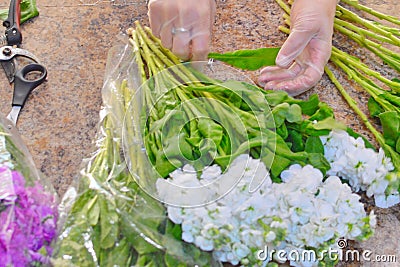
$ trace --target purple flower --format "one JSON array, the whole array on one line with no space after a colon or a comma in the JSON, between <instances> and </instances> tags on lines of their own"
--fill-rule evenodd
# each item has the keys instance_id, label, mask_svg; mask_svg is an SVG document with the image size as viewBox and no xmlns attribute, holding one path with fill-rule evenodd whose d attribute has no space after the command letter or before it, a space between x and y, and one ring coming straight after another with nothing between
<instances>
[{"instance_id":1,"label":"purple flower","mask_svg":"<svg viewBox=\"0 0 400 267\"><path fill-rule=\"evenodd\" d=\"M38 181L32 186L26 186L25 179L19 172L10 170L4 166L0 168L0 175L4 184L11 185L0 189L0 260L0 267L10 266L25 266L32 264L48 263L49 257L52 252L51 244L56 236L57 214L57 207L54 195L46 191Z\"/></svg>"}]
</instances>

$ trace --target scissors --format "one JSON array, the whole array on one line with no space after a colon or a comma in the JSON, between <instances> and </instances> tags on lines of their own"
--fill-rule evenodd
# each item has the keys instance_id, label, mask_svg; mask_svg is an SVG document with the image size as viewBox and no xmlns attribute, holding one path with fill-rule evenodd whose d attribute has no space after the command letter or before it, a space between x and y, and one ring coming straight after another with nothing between
<instances>
[{"instance_id":1,"label":"scissors","mask_svg":"<svg viewBox=\"0 0 400 267\"><path fill-rule=\"evenodd\" d=\"M0 41L2 46L0 49L0 62L10 83L13 84L13 91L12 108L7 117L10 120L16 125L20 112L24 105L31 91L37 87L45 81L47 76L47 71L45 67L39 63L38 59L30 52L19 47L22 42L22 35L20 29L20 18L21 14L20 9L20 0L11 0L7 19L3 22L3 26L6 28L4 36L0 36ZM25 64L19 68L20 59L22 58L26 60Z\"/></svg>"}]
</instances>

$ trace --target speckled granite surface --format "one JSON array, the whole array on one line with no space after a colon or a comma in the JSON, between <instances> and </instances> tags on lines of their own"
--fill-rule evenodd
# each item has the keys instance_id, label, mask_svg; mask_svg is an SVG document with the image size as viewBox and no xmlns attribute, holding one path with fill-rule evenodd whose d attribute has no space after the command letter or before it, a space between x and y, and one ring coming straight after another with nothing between
<instances>
[{"instance_id":1,"label":"speckled granite surface","mask_svg":"<svg viewBox=\"0 0 400 267\"><path fill-rule=\"evenodd\" d=\"M121 34L137 20L147 25L147 8L144 0L54 0L50 1L38 0L37 4L41 15L22 26L24 48L34 53L48 69L48 81L33 92L20 116L18 126L23 138L31 152L38 168L51 180L59 193L63 194L74 178L78 177L83 158L89 157L94 148L93 142L97 131L98 115L102 102L101 92L107 52ZM218 11L214 31L212 50L221 52L230 50L268 46L280 46L287 37L276 29L282 23L282 11L274 0L218 0ZM324 76L317 86L302 96L306 97L313 93L318 93L323 101L327 102L334 108L337 118L344 121L358 131L369 136L359 120L346 104L331 82ZM380 223L376 238L379 242L375 244L380 249L390 246L400 262L399 237L386 237L386 233L391 232L392 236L399 232L393 226L399 225L399 206L384 211L376 210L379 220L385 222L385 215L391 215L390 220L397 220L397 224L388 224ZM400 2L396 0L359 0L363 3L383 12L398 16L400 11ZM7 114L10 108L12 92L2 71L0 77L0 112ZM372 62L369 53L361 49L355 49L355 44L347 39L335 38L335 44L359 56L368 63ZM365 103L366 98L355 85L347 81L342 73L339 79L348 87L353 89L351 94ZM8 1L0 0L1 9L8 7ZM377 69L385 71L384 65L374 63ZM367 243L364 247L371 249L372 243ZM253 79L257 76L255 72L249 74ZM383 241L391 238L392 243Z\"/></svg>"}]
</instances>

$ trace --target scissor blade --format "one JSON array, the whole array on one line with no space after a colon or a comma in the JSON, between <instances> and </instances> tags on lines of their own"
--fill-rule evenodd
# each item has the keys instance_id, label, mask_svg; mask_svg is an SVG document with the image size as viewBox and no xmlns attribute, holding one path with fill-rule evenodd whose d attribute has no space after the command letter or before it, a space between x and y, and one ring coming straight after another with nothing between
<instances>
[{"instance_id":1,"label":"scissor blade","mask_svg":"<svg viewBox=\"0 0 400 267\"><path fill-rule=\"evenodd\" d=\"M18 118L21 108L21 106L13 106L10 113L8 114L7 118L12 121L14 125L16 125Z\"/></svg>"},{"instance_id":2,"label":"scissor blade","mask_svg":"<svg viewBox=\"0 0 400 267\"><path fill-rule=\"evenodd\" d=\"M9 83L12 83L14 79L14 76L16 67L15 65L16 61L13 59L12 59L8 61L0 61L0 63L4 70L8 80L9 80Z\"/></svg>"}]
</instances>

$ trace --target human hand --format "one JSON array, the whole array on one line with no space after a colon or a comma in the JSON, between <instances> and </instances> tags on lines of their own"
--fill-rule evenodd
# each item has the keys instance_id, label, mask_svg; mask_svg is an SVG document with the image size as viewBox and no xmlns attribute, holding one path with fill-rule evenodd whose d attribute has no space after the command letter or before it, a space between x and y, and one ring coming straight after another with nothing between
<instances>
[{"instance_id":1,"label":"human hand","mask_svg":"<svg viewBox=\"0 0 400 267\"><path fill-rule=\"evenodd\" d=\"M294 96L302 93L315 85L321 78L324 71L324 67L328 61L331 53L333 29L333 23L336 6L336 0L295 0L292 6L291 13L291 32L288 38L283 45L276 59L276 66L270 66L262 69L259 78L259 82L265 89L284 90Z\"/></svg>"},{"instance_id":2,"label":"human hand","mask_svg":"<svg viewBox=\"0 0 400 267\"><path fill-rule=\"evenodd\" d=\"M161 39L163 45L183 60L194 60L192 61L206 60L209 50L209 44L211 36L211 30L215 15L215 0L150 0L148 6L148 13L150 22L150 26L154 35Z\"/></svg>"}]
</instances>

